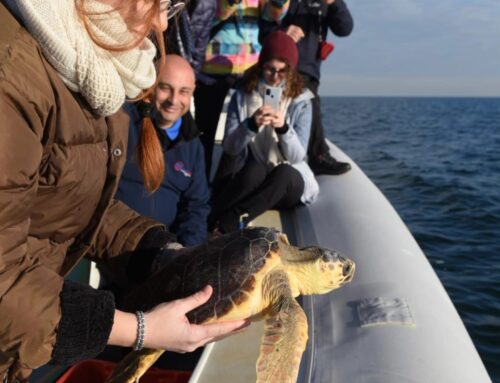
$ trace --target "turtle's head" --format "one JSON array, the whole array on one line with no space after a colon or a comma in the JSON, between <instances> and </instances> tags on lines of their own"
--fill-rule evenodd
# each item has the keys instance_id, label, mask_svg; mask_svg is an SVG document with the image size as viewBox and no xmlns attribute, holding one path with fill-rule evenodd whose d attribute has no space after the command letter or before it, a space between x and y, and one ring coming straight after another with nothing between
<instances>
[{"instance_id":1,"label":"turtle's head","mask_svg":"<svg viewBox=\"0 0 500 383\"><path fill-rule=\"evenodd\" d=\"M338 251L316 247L300 248L301 252L313 254L315 255L304 264L302 273L305 278L302 279L303 291L301 291L302 295L313 294L324 294L339 287L352 280L355 270L355 266L354 262L341 255Z\"/></svg>"}]
</instances>

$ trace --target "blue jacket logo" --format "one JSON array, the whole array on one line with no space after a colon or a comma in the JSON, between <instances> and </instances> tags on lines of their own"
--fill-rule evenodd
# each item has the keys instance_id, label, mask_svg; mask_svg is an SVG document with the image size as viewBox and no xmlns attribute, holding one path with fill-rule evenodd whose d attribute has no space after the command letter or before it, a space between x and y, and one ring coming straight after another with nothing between
<instances>
[{"instance_id":1,"label":"blue jacket logo","mask_svg":"<svg viewBox=\"0 0 500 383\"><path fill-rule=\"evenodd\" d=\"M185 176L187 177L191 177L192 175L192 171L185 169L185 165L184 165L183 161L176 161L174 165L174 170L180 172Z\"/></svg>"}]
</instances>

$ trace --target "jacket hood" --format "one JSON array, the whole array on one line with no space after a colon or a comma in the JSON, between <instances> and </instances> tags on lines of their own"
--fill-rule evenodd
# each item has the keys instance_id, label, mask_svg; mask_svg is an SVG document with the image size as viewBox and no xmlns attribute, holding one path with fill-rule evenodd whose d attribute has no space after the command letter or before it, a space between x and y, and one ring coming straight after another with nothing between
<instances>
[{"instance_id":1,"label":"jacket hood","mask_svg":"<svg viewBox=\"0 0 500 383\"><path fill-rule=\"evenodd\" d=\"M302 92L299 96L292 100L292 103L299 103L304 101L313 99L315 97L314 95L309 89L305 88L304 88Z\"/></svg>"}]
</instances>

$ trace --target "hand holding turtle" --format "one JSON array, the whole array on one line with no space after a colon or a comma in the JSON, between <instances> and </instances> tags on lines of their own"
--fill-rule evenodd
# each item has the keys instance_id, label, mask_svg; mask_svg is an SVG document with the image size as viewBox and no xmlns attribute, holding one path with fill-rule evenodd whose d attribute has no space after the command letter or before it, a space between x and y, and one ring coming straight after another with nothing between
<instances>
[{"instance_id":1,"label":"hand holding turtle","mask_svg":"<svg viewBox=\"0 0 500 383\"><path fill-rule=\"evenodd\" d=\"M229 322L208 324L202 325L191 324L187 318L186 313L202 305L208 301L213 291L212 287L208 286L188 297L161 304L157 306L145 314L145 319L146 329L144 343L144 347L151 348L163 349L180 353L191 352L200 347L215 340L221 339L234 333L248 326L251 322L244 320L238 320Z\"/></svg>"},{"instance_id":2,"label":"hand holding turtle","mask_svg":"<svg viewBox=\"0 0 500 383\"><path fill-rule=\"evenodd\" d=\"M144 347L172 351L181 353L193 351L199 347L216 340L222 339L227 336L240 332L251 323L246 320L238 320L219 323L196 325L189 322L186 313L202 305L208 301L213 291L212 287L208 286L188 297L159 304L145 314L145 328ZM137 320L134 314L116 310L114 322L108 344L129 347L133 346L136 339Z\"/></svg>"},{"instance_id":3,"label":"hand holding turtle","mask_svg":"<svg viewBox=\"0 0 500 383\"><path fill-rule=\"evenodd\" d=\"M166 343L171 350L191 350L203 344L236 332L247 324L248 318L265 320L260 354L256 364L257 381L262 383L281 382L291 383L296 381L302 355L307 343L308 332L307 317L295 298L299 295L324 294L351 281L354 273L354 263L333 250L313 246L300 248L290 245L286 235L273 229L253 227L213 238L203 245L179 250L176 259L151 277L129 295L128 300L131 310L155 308L146 314L146 348L130 353L120 363L106 383L132 383L142 376L160 355ZM216 291L211 298L211 287L200 288L210 283ZM162 342L155 351L151 342ZM185 296L195 291L199 292L184 299L176 299ZM150 326L153 330L148 338L147 332ZM172 322L175 332L170 329ZM160 302L171 301L166 304Z\"/></svg>"}]
</instances>

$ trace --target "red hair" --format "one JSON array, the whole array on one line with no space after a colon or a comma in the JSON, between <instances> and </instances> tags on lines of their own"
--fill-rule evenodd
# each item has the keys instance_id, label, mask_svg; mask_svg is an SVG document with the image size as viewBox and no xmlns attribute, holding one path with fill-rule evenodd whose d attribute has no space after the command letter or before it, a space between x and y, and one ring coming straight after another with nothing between
<instances>
[{"instance_id":1,"label":"red hair","mask_svg":"<svg viewBox=\"0 0 500 383\"><path fill-rule=\"evenodd\" d=\"M141 131L139 139L139 143L137 149L137 156L145 188L151 193L155 192L159 188L164 177L165 169L165 165L163 151L162 147L152 120L151 113L147 113L146 115L142 115L142 120ZM150 98L146 97L142 102L146 104L151 109L153 108Z\"/></svg>"},{"instance_id":2,"label":"red hair","mask_svg":"<svg viewBox=\"0 0 500 383\"><path fill-rule=\"evenodd\" d=\"M119 45L110 45L100 41L93 33L89 25L89 18L96 15L85 9L85 0L75 0L77 12L84 25L87 32L96 45L106 50L113 52L119 52L128 50L139 46L146 37L150 36L153 31L156 39L157 46L160 52L160 70L165 60L166 53L164 40L162 31L153 29L155 22L159 22L160 16L160 0L144 0L151 4L145 15L141 28L132 28L131 31L134 36L130 41L126 41ZM147 190L152 193L158 189L164 177L165 167L163 152L162 148L150 115L143 118L137 153L144 184ZM151 95L158 82L158 77L155 84L150 88L143 91L134 101L142 100L146 103L151 103ZM113 10L126 9L136 4L138 0L121 0L119 7Z\"/></svg>"},{"instance_id":3,"label":"red hair","mask_svg":"<svg viewBox=\"0 0 500 383\"><path fill-rule=\"evenodd\" d=\"M118 45L109 45L99 40L92 31L91 27L89 25L89 19L95 16L101 16L101 14L97 14L86 9L85 4L86 0L75 0L75 4L77 13L87 32L96 45L108 51L118 52L128 50L138 46L142 43L142 41L154 31L158 42L162 41L163 46L163 37L162 32L154 29L155 22L159 23L161 15L160 8L160 0L143 0L146 2L152 4L147 10L144 17L141 21L141 28L133 27L130 20L124 20L129 27L129 29L135 37ZM114 11L127 10L137 3L137 0L120 0L119 5L110 11L105 13L110 13Z\"/></svg>"}]
</instances>

